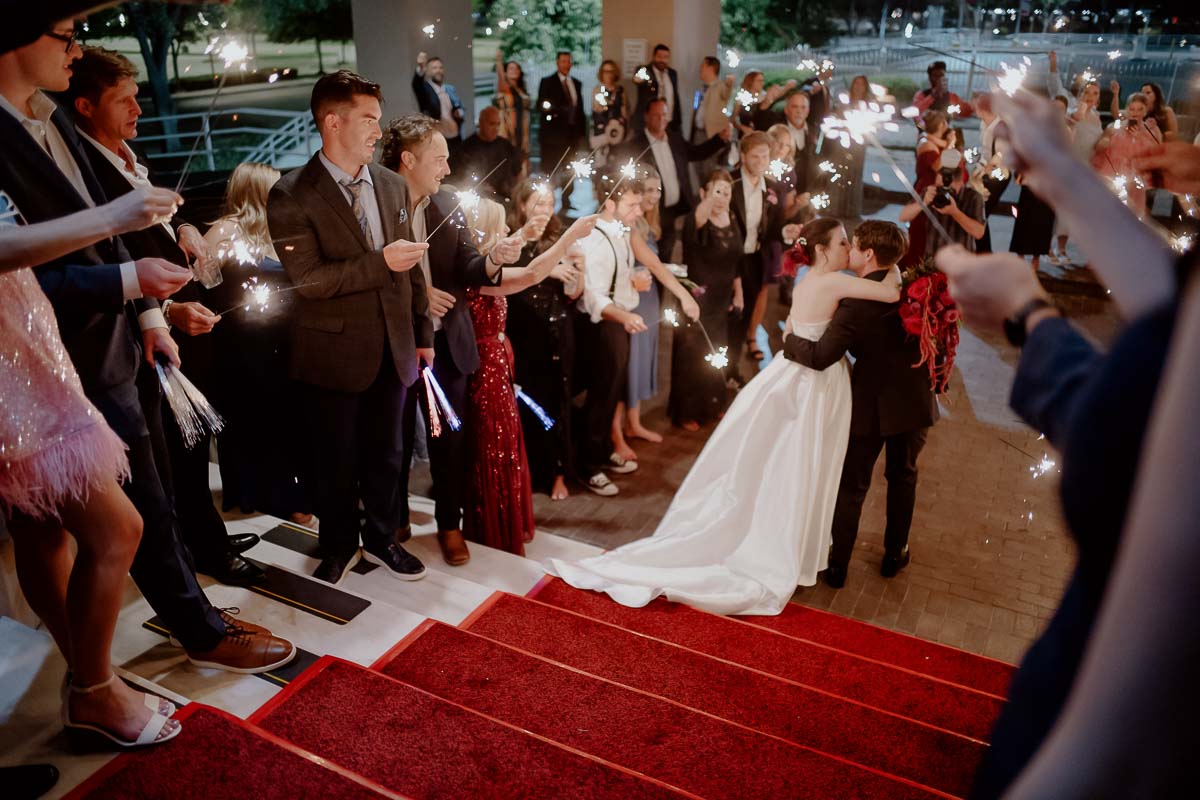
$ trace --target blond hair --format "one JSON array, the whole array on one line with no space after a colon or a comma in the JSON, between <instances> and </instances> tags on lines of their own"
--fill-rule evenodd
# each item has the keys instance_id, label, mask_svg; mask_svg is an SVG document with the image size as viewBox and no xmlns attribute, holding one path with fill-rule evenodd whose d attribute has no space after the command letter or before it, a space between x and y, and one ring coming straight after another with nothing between
<instances>
[{"instance_id":1,"label":"blond hair","mask_svg":"<svg viewBox=\"0 0 1200 800\"><path fill-rule=\"evenodd\" d=\"M225 195L223 219L236 225L251 248L261 252L268 252L271 247L271 239L267 221L267 208L269 192L280 177L280 172L270 165L252 162L247 162L238 165L230 176Z\"/></svg>"},{"instance_id":2,"label":"blond hair","mask_svg":"<svg viewBox=\"0 0 1200 800\"><path fill-rule=\"evenodd\" d=\"M481 199L477 205L469 212L469 223L477 239L477 249L482 255L487 255L493 248L505 236L506 212L503 206L496 202L489 199Z\"/></svg>"}]
</instances>

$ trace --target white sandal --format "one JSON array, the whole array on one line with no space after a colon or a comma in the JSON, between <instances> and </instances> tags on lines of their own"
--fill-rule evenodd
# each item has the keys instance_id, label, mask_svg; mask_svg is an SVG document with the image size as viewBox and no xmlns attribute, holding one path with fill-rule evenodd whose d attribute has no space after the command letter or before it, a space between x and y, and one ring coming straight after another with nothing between
<instances>
[{"instance_id":1,"label":"white sandal","mask_svg":"<svg viewBox=\"0 0 1200 800\"><path fill-rule=\"evenodd\" d=\"M144 692L143 696L145 706L154 713L170 717L178 711L178 707L169 699ZM69 670L65 675L60 690L60 699L64 707L67 703L73 675Z\"/></svg>"},{"instance_id":2,"label":"white sandal","mask_svg":"<svg viewBox=\"0 0 1200 800\"><path fill-rule=\"evenodd\" d=\"M167 742L179 735L183 727L177 722L173 731L159 739L159 735L171 718L159 712L160 698L143 693L145 704L153 713L136 739L132 741L121 738L108 730L97 725L71 722L69 702L64 702L62 708L63 726L69 731L78 731L102 737L108 741L123 748L142 747ZM89 687L69 686L68 692L76 694L91 694L109 686L119 677L114 673L105 682ZM167 702L174 708L174 703Z\"/></svg>"}]
</instances>

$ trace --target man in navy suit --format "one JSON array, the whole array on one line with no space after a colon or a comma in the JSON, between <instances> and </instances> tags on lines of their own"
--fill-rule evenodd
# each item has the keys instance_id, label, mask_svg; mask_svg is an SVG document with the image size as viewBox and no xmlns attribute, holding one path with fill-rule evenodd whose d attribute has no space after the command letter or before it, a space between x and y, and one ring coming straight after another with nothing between
<instances>
[{"instance_id":1,"label":"man in navy suit","mask_svg":"<svg viewBox=\"0 0 1200 800\"><path fill-rule=\"evenodd\" d=\"M542 79L540 83L534 113L539 118L539 137L542 171L548 174L559 164L568 160L580 149L586 137L587 125L581 82L571 76L572 58L570 52L562 51L557 54L555 73ZM560 167L555 177L556 185L568 184L569 180L569 170ZM570 183L563 191L562 203L564 212L569 208L569 199L574 183Z\"/></svg>"}]
</instances>

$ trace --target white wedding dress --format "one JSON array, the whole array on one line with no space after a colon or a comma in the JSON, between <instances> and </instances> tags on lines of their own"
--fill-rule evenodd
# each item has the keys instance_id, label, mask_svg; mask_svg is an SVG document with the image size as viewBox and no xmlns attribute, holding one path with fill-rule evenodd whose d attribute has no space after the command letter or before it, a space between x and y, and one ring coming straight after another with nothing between
<instances>
[{"instance_id":1,"label":"white wedding dress","mask_svg":"<svg viewBox=\"0 0 1200 800\"><path fill-rule=\"evenodd\" d=\"M849 368L846 359L820 372L787 360L780 354L741 391L699 455L653 536L575 563L552 558L544 563L545 570L578 588L605 592L622 605L641 607L660 595L713 613L771 615L780 613L799 585L814 585L817 573L827 566L832 518L848 439L851 410ZM796 335L817 341L828 322L793 325Z\"/></svg>"}]
</instances>

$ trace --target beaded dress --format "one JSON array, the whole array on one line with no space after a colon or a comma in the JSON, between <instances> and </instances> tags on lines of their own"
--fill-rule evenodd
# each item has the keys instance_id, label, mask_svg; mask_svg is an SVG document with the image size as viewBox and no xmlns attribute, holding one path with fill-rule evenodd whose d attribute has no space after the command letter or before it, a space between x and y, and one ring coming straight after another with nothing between
<instances>
[{"instance_id":1,"label":"beaded dress","mask_svg":"<svg viewBox=\"0 0 1200 800\"><path fill-rule=\"evenodd\" d=\"M468 388L468 407L464 413L469 464L468 500L465 506L463 533L468 540L524 556L524 543L532 540L535 528L533 513L531 481L513 383L512 359L504 332L507 306L506 298L482 294L473 289L468 292L469 308L474 325L479 355L479 367L470 377Z\"/></svg>"}]
</instances>

